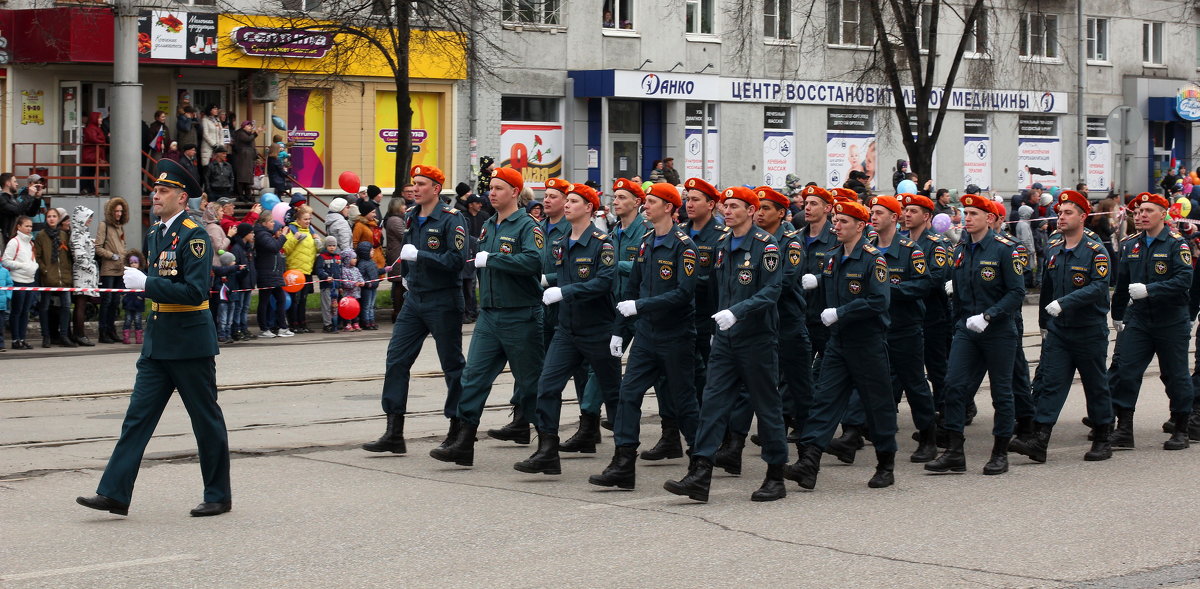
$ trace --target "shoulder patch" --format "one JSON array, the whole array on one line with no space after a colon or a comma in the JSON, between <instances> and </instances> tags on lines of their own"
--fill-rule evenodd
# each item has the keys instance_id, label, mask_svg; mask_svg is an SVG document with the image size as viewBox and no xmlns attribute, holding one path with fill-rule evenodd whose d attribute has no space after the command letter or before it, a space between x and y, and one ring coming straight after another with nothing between
<instances>
[{"instance_id":1,"label":"shoulder patch","mask_svg":"<svg viewBox=\"0 0 1200 589\"><path fill-rule=\"evenodd\" d=\"M755 239L762 242L766 242L770 239L770 235L766 232L760 229L755 231L754 236Z\"/></svg>"},{"instance_id":2,"label":"shoulder patch","mask_svg":"<svg viewBox=\"0 0 1200 589\"><path fill-rule=\"evenodd\" d=\"M1122 241L1128 241L1136 239L1142 236L1142 232L1138 232L1124 238Z\"/></svg>"},{"instance_id":3,"label":"shoulder patch","mask_svg":"<svg viewBox=\"0 0 1200 589\"><path fill-rule=\"evenodd\" d=\"M182 222L183 226L190 229L195 229L199 227L193 220L189 218L185 218Z\"/></svg>"},{"instance_id":4,"label":"shoulder patch","mask_svg":"<svg viewBox=\"0 0 1200 589\"><path fill-rule=\"evenodd\" d=\"M1171 238L1178 239L1183 239L1183 235L1176 231L1171 231L1169 234Z\"/></svg>"},{"instance_id":5,"label":"shoulder patch","mask_svg":"<svg viewBox=\"0 0 1200 589\"><path fill-rule=\"evenodd\" d=\"M1016 245L1015 242L1005 236L1000 234L996 234L995 237L996 241L1011 246Z\"/></svg>"},{"instance_id":6,"label":"shoulder patch","mask_svg":"<svg viewBox=\"0 0 1200 589\"><path fill-rule=\"evenodd\" d=\"M796 237L801 232L798 230L790 230L792 231L788 231L783 234L784 236L789 238Z\"/></svg>"},{"instance_id":7,"label":"shoulder patch","mask_svg":"<svg viewBox=\"0 0 1200 589\"><path fill-rule=\"evenodd\" d=\"M533 232L535 244L538 249L543 249L545 245L544 243L545 239L544 233L539 225L533 224Z\"/></svg>"}]
</instances>

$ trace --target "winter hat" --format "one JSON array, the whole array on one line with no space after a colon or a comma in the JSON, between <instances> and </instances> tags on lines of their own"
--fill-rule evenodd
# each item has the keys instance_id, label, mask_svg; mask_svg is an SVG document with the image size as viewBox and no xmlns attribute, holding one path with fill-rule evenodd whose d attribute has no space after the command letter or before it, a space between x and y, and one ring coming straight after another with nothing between
<instances>
[{"instance_id":1,"label":"winter hat","mask_svg":"<svg viewBox=\"0 0 1200 589\"><path fill-rule=\"evenodd\" d=\"M228 252L223 252L219 257L221 265L225 266L232 265L236 258L232 253Z\"/></svg>"},{"instance_id":2,"label":"winter hat","mask_svg":"<svg viewBox=\"0 0 1200 589\"><path fill-rule=\"evenodd\" d=\"M334 246L338 245L336 236L329 235L325 237L324 243L325 247Z\"/></svg>"},{"instance_id":3,"label":"winter hat","mask_svg":"<svg viewBox=\"0 0 1200 589\"><path fill-rule=\"evenodd\" d=\"M341 213L346 207L348 203L346 199L339 197L333 199L330 203L329 207L329 211L333 213Z\"/></svg>"},{"instance_id":4,"label":"winter hat","mask_svg":"<svg viewBox=\"0 0 1200 589\"><path fill-rule=\"evenodd\" d=\"M365 216L378 209L378 205L373 201L367 200L358 205L357 206L359 210L359 216Z\"/></svg>"},{"instance_id":5,"label":"winter hat","mask_svg":"<svg viewBox=\"0 0 1200 589\"><path fill-rule=\"evenodd\" d=\"M370 242L366 241L362 241L357 244L355 252L360 259L367 259L370 257L372 248Z\"/></svg>"},{"instance_id":6,"label":"winter hat","mask_svg":"<svg viewBox=\"0 0 1200 589\"><path fill-rule=\"evenodd\" d=\"M455 188L456 196L461 199L465 195L470 192L470 187L464 182L459 182Z\"/></svg>"},{"instance_id":7,"label":"winter hat","mask_svg":"<svg viewBox=\"0 0 1200 589\"><path fill-rule=\"evenodd\" d=\"M381 194L381 190L378 186L374 185L368 185L366 191L368 198L372 199Z\"/></svg>"},{"instance_id":8,"label":"winter hat","mask_svg":"<svg viewBox=\"0 0 1200 589\"><path fill-rule=\"evenodd\" d=\"M354 262L357 256L354 250L347 249L342 251L340 255L343 261L348 264Z\"/></svg>"},{"instance_id":9,"label":"winter hat","mask_svg":"<svg viewBox=\"0 0 1200 589\"><path fill-rule=\"evenodd\" d=\"M253 224L242 222L244 223L240 223L236 226L236 230L233 239L238 240L243 239L247 235L253 232Z\"/></svg>"}]
</instances>

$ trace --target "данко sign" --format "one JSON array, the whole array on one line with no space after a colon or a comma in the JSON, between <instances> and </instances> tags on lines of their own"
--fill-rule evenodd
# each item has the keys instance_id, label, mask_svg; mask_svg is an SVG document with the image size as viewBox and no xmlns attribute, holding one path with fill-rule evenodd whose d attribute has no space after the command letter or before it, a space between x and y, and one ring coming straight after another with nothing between
<instances>
[{"instance_id":1,"label":"\u0434\u0430\u043d\u043a\u043e sign","mask_svg":"<svg viewBox=\"0 0 1200 589\"><path fill-rule=\"evenodd\" d=\"M300 29L273 29L253 27L237 27L231 31L232 43L248 56L290 58L304 58L319 59L325 57L334 44L334 34Z\"/></svg>"}]
</instances>

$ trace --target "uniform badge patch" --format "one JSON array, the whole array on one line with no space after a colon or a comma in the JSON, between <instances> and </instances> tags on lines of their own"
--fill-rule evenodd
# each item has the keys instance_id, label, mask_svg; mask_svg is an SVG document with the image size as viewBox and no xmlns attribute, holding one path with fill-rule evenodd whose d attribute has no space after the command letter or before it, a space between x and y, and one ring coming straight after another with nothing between
<instances>
[{"instance_id":1,"label":"uniform badge patch","mask_svg":"<svg viewBox=\"0 0 1200 589\"><path fill-rule=\"evenodd\" d=\"M995 279L996 275L996 271L994 267L986 266L981 268L980 274L981 278L985 281L991 281Z\"/></svg>"},{"instance_id":2,"label":"uniform badge patch","mask_svg":"<svg viewBox=\"0 0 1200 589\"><path fill-rule=\"evenodd\" d=\"M915 260L913 263L913 267L915 271L919 274L925 274L926 269L926 265L924 260Z\"/></svg>"},{"instance_id":3,"label":"uniform badge patch","mask_svg":"<svg viewBox=\"0 0 1200 589\"><path fill-rule=\"evenodd\" d=\"M699 265L702 267L707 267L711 265L712 261L711 253L707 252L700 252L698 257Z\"/></svg>"},{"instance_id":4,"label":"uniform badge patch","mask_svg":"<svg viewBox=\"0 0 1200 589\"><path fill-rule=\"evenodd\" d=\"M716 267L720 267L723 263L724 257L723 250L718 251L716 262ZM701 254L701 260L704 260L703 256L706 254Z\"/></svg>"},{"instance_id":5,"label":"uniform badge patch","mask_svg":"<svg viewBox=\"0 0 1200 589\"><path fill-rule=\"evenodd\" d=\"M535 226L533 230L535 244L538 249L544 249L544 235L540 227Z\"/></svg>"},{"instance_id":6,"label":"uniform badge patch","mask_svg":"<svg viewBox=\"0 0 1200 589\"><path fill-rule=\"evenodd\" d=\"M590 276L590 272L591 268L589 265L581 265L577 267L577 274L580 279L586 279Z\"/></svg>"},{"instance_id":7,"label":"uniform badge patch","mask_svg":"<svg viewBox=\"0 0 1200 589\"><path fill-rule=\"evenodd\" d=\"M427 240L426 244L428 249L432 250L436 250L440 248L441 244L440 238L436 236L431 235L427 236Z\"/></svg>"},{"instance_id":8,"label":"uniform badge patch","mask_svg":"<svg viewBox=\"0 0 1200 589\"><path fill-rule=\"evenodd\" d=\"M188 242L189 251L197 258L203 258L206 252L206 242L202 239L193 239Z\"/></svg>"},{"instance_id":9,"label":"uniform badge patch","mask_svg":"<svg viewBox=\"0 0 1200 589\"><path fill-rule=\"evenodd\" d=\"M660 265L660 278L664 280L669 280L673 275L673 269L668 265Z\"/></svg>"},{"instance_id":10,"label":"uniform badge patch","mask_svg":"<svg viewBox=\"0 0 1200 589\"><path fill-rule=\"evenodd\" d=\"M501 242L500 245L499 252L505 254L511 254L513 250L511 242Z\"/></svg>"},{"instance_id":11,"label":"uniform badge patch","mask_svg":"<svg viewBox=\"0 0 1200 589\"><path fill-rule=\"evenodd\" d=\"M891 284L895 285L899 285L901 282L901 276L898 274L893 274L890 276L890 280Z\"/></svg>"},{"instance_id":12,"label":"uniform badge patch","mask_svg":"<svg viewBox=\"0 0 1200 589\"><path fill-rule=\"evenodd\" d=\"M1192 254L1189 247L1185 244L1180 247L1180 257L1182 261L1186 264L1190 266L1192 265Z\"/></svg>"},{"instance_id":13,"label":"uniform badge patch","mask_svg":"<svg viewBox=\"0 0 1200 589\"><path fill-rule=\"evenodd\" d=\"M696 263L696 256L693 250L689 249L682 254L682 264L685 274L690 277L694 274Z\"/></svg>"},{"instance_id":14,"label":"uniform badge patch","mask_svg":"<svg viewBox=\"0 0 1200 589\"><path fill-rule=\"evenodd\" d=\"M1072 282L1076 287L1080 287L1085 285L1086 281L1086 276L1082 273L1074 273L1072 276Z\"/></svg>"},{"instance_id":15,"label":"uniform badge patch","mask_svg":"<svg viewBox=\"0 0 1200 589\"><path fill-rule=\"evenodd\" d=\"M1096 272L1103 278L1107 277L1109 269L1109 262L1106 254L1097 254L1094 259L1095 267Z\"/></svg>"},{"instance_id":16,"label":"uniform badge patch","mask_svg":"<svg viewBox=\"0 0 1200 589\"><path fill-rule=\"evenodd\" d=\"M848 289L851 294L855 295L859 294L862 290L862 285L860 281L856 280L850 280L848 283Z\"/></svg>"},{"instance_id":17,"label":"uniform badge patch","mask_svg":"<svg viewBox=\"0 0 1200 589\"><path fill-rule=\"evenodd\" d=\"M947 263L947 258L946 253L944 248L940 246L936 246L934 250L934 254L933 256L935 264L939 267L945 267Z\"/></svg>"},{"instance_id":18,"label":"uniform badge patch","mask_svg":"<svg viewBox=\"0 0 1200 589\"><path fill-rule=\"evenodd\" d=\"M888 278L888 271L885 263L881 257L877 261L874 272L876 280L881 283L887 282Z\"/></svg>"},{"instance_id":19,"label":"uniform badge patch","mask_svg":"<svg viewBox=\"0 0 1200 589\"><path fill-rule=\"evenodd\" d=\"M964 251L959 251L954 263L955 268L961 267L964 255Z\"/></svg>"},{"instance_id":20,"label":"uniform badge patch","mask_svg":"<svg viewBox=\"0 0 1200 589\"><path fill-rule=\"evenodd\" d=\"M1154 271L1158 274L1166 274L1168 270L1166 262L1162 261L1155 261L1154 266Z\"/></svg>"},{"instance_id":21,"label":"uniform badge patch","mask_svg":"<svg viewBox=\"0 0 1200 589\"><path fill-rule=\"evenodd\" d=\"M1026 265L1019 257L1013 259L1013 266L1014 272L1018 275L1023 275L1024 270Z\"/></svg>"},{"instance_id":22,"label":"uniform badge patch","mask_svg":"<svg viewBox=\"0 0 1200 589\"><path fill-rule=\"evenodd\" d=\"M615 262L615 253L611 247L607 247L601 250L600 259L601 263L606 266L612 266Z\"/></svg>"},{"instance_id":23,"label":"uniform badge patch","mask_svg":"<svg viewBox=\"0 0 1200 589\"><path fill-rule=\"evenodd\" d=\"M798 266L801 264L803 257L802 252L802 248L798 242L794 241L788 245L787 251L789 263L793 266Z\"/></svg>"},{"instance_id":24,"label":"uniform badge patch","mask_svg":"<svg viewBox=\"0 0 1200 589\"><path fill-rule=\"evenodd\" d=\"M753 278L753 274L752 270L747 269L743 269L739 270L737 274L739 283L743 285L748 285L752 282Z\"/></svg>"},{"instance_id":25,"label":"uniform badge patch","mask_svg":"<svg viewBox=\"0 0 1200 589\"><path fill-rule=\"evenodd\" d=\"M563 252L562 246L555 246L552 253L555 260L555 265L557 266L562 264Z\"/></svg>"},{"instance_id":26,"label":"uniform badge patch","mask_svg":"<svg viewBox=\"0 0 1200 589\"><path fill-rule=\"evenodd\" d=\"M769 251L763 254L763 259L762 259L764 268L769 272L773 272L778 268L779 262L779 255L777 251Z\"/></svg>"},{"instance_id":27,"label":"uniform badge patch","mask_svg":"<svg viewBox=\"0 0 1200 589\"><path fill-rule=\"evenodd\" d=\"M465 246L465 238L466 240L465 230L461 226L455 227L455 244L456 250L461 251Z\"/></svg>"}]
</instances>

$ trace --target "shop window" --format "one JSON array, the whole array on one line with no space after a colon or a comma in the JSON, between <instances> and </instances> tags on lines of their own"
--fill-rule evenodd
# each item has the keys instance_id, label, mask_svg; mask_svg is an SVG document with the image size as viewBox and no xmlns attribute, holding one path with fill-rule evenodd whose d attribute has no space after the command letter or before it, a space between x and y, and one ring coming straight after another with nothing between
<instances>
[{"instance_id":1,"label":"shop window","mask_svg":"<svg viewBox=\"0 0 1200 589\"><path fill-rule=\"evenodd\" d=\"M526 97L504 96L501 100L501 119L505 121L528 122L559 122L559 99L544 97Z\"/></svg>"},{"instance_id":2,"label":"shop window","mask_svg":"<svg viewBox=\"0 0 1200 589\"><path fill-rule=\"evenodd\" d=\"M1090 61L1105 62L1109 62L1108 39L1109 20L1104 18L1088 18L1086 23L1087 29L1087 59Z\"/></svg>"},{"instance_id":3,"label":"shop window","mask_svg":"<svg viewBox=\"0 0 1200 589\"><path fill-rule=\"evenodd\" d=\"M1195 27L1196 43L1196 59L1195 57L1196 64L1196 68L1200 70L1200 27Z\"/></svg>"},{"instance_id":4,"label":"shop window","mask_svg":"<svg viewBox=\"0 0 1200 589\"><path fill-rule=\"evenodd\" d=\"M715 4L715 0L686 0L686 32L690 34L699 34L710 35L714 34Z\"/></svg>"},{"instance_id":5,"label":"shop window","mask_svg":"<svg viewBox=\"0 0 1200 589\"><path fill-rule=\"evenodd\" d=\"M853 47L872 47L874 43L874 24L868 8L867 0L827 0L826 4L827 12L827 43L831 45Z\"/></svg>"},{"instance_id":6,"label":"shop window","mask_svg":"<svg viewBox=\"0 0 1200 589\"><path fill-rule=\"evenodd\" d=\"M1019 53L1022 58L1055 60L1059 60L1059 49L1057 35L1057 15L1052 15L1036 13L1022 13L1018 21Z\"/></svg>"},{"instance_id":7,"label":"shop window","mask_svg":"<svg viewBox=\"0 0 1200 589\"><path fill-rule=\"evenodd\" d=\"M633 30L635 27L634 16L634 0L604 0L602 18L602 27L610 29L620 29Z\"/></svg>"},{"instance_id":8,"label":"shop window","mask_svg":"<svg viewBox=\"0 0 1200 589\"><path fill-rule=\"evenodd\" d=\"M989 31L988 13L987 9L981 7L973 28L967 35L967 39L964 54L973 57L980 57L984 56L988 53Z\"/></svg>"},{"instance_id":9,"label":"shop window","mask_svg":"<svg viewBox=\"0 0 1200 589\"><path fill-rule=\"evenodd\" d=\"M176 3L184 5L197 6L212 6L216 5L216 0L175 0Z\"/></svg>"},{"instance_id":10,"label":"shop window","mask_svg":"<svg viewBox=\"0 0 1200 589\"><path fill-rule=\"evenodd\" d=\"M768 39L789 40L791 36L791 0L764 0L764 36Z\"/></svg>"},{"instance_id":11,"label":"shop window","mask_svg":"<svg viewBox=\"0 0 1200 589\"><path fill-rule=\"evenodd\" d=\"M608 103L609 133L621 133L636 134L641 133L641 103L637 101L625 100L610 100Z\"/></svg>"},{"instance_id":12,"label":"shop window","mask_svg":"<svg viewBox=\"0 0 1200 589\"><path fill-rule=\"evenodd\" d=\"M502 4L502 18L504 22L516 24L552 25L560 25L560 0L504 0Z\"/></svg>"},{"instance_id":13,"label":"shop window","mask_svg":"<svg viewBox=\"0 0 1200 589\"><path fill-rule=\"evenodd\" d=\"M302 12L318 12L321 10L322 0L282 0L282 8L287 11Z\"/></svg>"},{"instance_id":14,"label":"shop window","mask_svg":"<svg viewBox=\"0 0 1200 589\"><path fill-rule=\"evenodd\" d=\"M1143 40L1142 44L1143 62L1149 65L1163 65L1163 45L1164 23L1160 22L1144 22L1142 26L1143 32Z\"/></svg>"}]
</instances>

